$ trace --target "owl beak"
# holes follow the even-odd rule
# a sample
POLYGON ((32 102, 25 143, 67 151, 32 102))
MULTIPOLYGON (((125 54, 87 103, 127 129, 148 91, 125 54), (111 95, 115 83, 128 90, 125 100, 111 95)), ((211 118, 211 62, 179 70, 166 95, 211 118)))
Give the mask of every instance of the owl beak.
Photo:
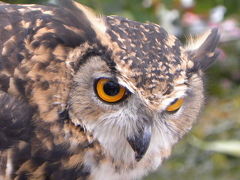
POLYGON ((128 141, 135 153, 135 157, 136 161, 140 161, 145 154, 149 146, 151 138, 152 132, 151 126, 145 126, 145 127, 138 131, 138 133, 132 137, 127 138, 128 141))

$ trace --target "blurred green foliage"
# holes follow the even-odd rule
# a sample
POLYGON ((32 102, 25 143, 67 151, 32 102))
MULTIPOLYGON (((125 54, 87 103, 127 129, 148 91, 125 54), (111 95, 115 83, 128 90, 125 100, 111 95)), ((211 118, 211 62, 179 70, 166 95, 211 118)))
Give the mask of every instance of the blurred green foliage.
MULTIPOLYGON (((233 34, 233 38, 221 42, 220 47, 222 52, 217 63, 207 71, 207 79, 206 83, 208 99, 206 107, 199 120, 189 135, 176 146, 170 159, 163 163, 163 166, 155 173, 146 178, 146 180, 211 180, 215 179, 222 180, 236 180, 240 179, 240 146, 239 148, 240 140, 240 71, 240 36, 239 31, 240 13, 240 0, 195 0, 195 5, 190 8, 184 8, 181 4, 180 0, 79 0, 79 2, 88 5, 101 14, 111 15, 113 14, 127 17, 131 19, 143 22, 149 21, 162 24, 159 14, 162 6, 169 10, 176 9, 179 14, 179 18, 172 23, 183 30, 178 36, 182 39, 188 33, 182 23, 183 15, 187 12, 191 12, 196 17, 201 19, 206 26, 210 26, 208 21, 211 9, 221 4, 227 9, 223 20, 217 25, 224 29, 228 29, 224 36, 233 34), (230 24, 234 22, 236 27, 230 24), (230 26, 233 30, 229 30, 230 26)), ((48 0, 4 0, 5 2, 14 3, 46 3, 48 0)))

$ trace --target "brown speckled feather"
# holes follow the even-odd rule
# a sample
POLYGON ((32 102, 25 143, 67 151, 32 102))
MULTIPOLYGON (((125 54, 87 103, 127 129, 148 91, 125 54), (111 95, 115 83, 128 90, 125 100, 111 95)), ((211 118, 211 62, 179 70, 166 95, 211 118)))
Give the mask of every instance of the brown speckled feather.
POLYGON ((119 59, 115 59, 119 69, 125 69, 123 76, 128 77, 138 90, 142 96, 146 99, 148 105, 150 105, 155 108, 158 108, 159 104, 159 99, 153 91, 162 92, 164 96, 171 93, 174 85, 173 80, 180 78, 185 78, 185 74, 187 67, 186 60, 187 58, 182 48, 181 43, 177 38, 172 35, 170 35, 162 28, 157 25, 151 24, 143 24, 138 22, 130 21, 121 17, 111 16, 113 17, 107 17, 107 21, 110 28, 109 33, 112 41, 117 43, 122 50, 123 51, 117 53, 119 59))
MULTIPOLYGON (((66 59, 69 52, 75 47, 85 43, 90 43, 89 40, 94 41, 95 33, 87 26, 88 20, 84 17, 78 17, 84 25, 80 26, 79 19, 73 16, 69 10, 52 7, 47 7, 36 5, 25 6, 2 4, 0 10, 0 87, 3 92, 0 101, 4 112, 0 113, 1 125, 8 132, 0 131, 3 135, 0 141, 1 149, 7 149, 0 154, 7 154, 7 161, 13 161, 12 174, 7 174, 6 166, 1 168, 1 177, 5 179, 48 179, 75 179, 85 177, 89 174, 89 169, 81 164, 82 160, 80 155, 73 163, 70 159, 82 153, 87 149, 94 148, 93 143, 89 143, 87 136, 81 129, 73 127, 69 128, 72 124, 65 123, 66 119, 59 118, 59 114, 65 109, 72 73, 71 64, 66 64, 66 59), (79 148, 75 148, 71 153, 69 140, 76 137, 79 143, 79 148), (67 142, 64 138, 66 128, 70 136, 67 142), (10 111, 12 118, 17 122, 7 122, 10 118, 10 111), (21 117, 24 111, 26 117, 21 117), (28 116, 33 115, 32 120, 28 116), (8 123, 9 127, 3 123, 8 123)), ((87 48, 83 54, 87 53, 87 48)))

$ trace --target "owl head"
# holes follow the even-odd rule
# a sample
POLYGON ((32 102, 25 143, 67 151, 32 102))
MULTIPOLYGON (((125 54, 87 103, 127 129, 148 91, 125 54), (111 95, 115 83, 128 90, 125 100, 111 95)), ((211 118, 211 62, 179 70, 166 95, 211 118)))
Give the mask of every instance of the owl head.
POLYGON ((76 3, 64 3, 79 18, 78 22, 80 27, 84 24, 85 29, 79 33, 85 38, 83 43, 69 53, 66 63, 72 70, 72 83, 67 103, 67 108, 71 122, 76 126, 80 126, 97 140, 102 148, 105 155, 114 161, 139 166, 145 164, 146 168, 153 169, 159 166, 163 159, 169 156, 173 145, 177 142, 190 130, 202 107, 204 100, 203 73, 214 61, 218 54, 216 47, 219 40, 219 35, 217 29, 209 30, 197 39, 191 40, 185 47, 175 36, 168 34, 160 25, 135 22, 128 19, 116 16, 107 16, 99 17, 93 14, 88 8, 76 3))

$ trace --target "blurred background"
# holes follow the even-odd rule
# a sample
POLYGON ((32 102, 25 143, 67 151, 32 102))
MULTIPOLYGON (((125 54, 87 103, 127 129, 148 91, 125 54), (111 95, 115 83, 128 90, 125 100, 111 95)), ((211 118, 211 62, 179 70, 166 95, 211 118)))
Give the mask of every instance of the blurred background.
MULTIPOLYGON (((172 156, 161 167, 157 172, 145 178, 145 180, 211 180, 215 179, 222 180, 240 180, 240 0, 80 0, 78 1, 91 7, 98 13, 108 15, 118 15, 126 17, 133 20, 144 22, 153 22, 161 25, 169 32, 177 36, 184 43, 186 38, 190 35, 196 35, 202 33, 210 28, 219 27, 221 34, 221 41, 219 47, 221 53, 216 63, 206 72, 207 76, 206 81, 207 96, 206 105, 198 121, 191 132, 178 144, 174 148, 172 156)), ((14 3, 54 3, 56 0, 4 0, 5 2, 14 3)))

